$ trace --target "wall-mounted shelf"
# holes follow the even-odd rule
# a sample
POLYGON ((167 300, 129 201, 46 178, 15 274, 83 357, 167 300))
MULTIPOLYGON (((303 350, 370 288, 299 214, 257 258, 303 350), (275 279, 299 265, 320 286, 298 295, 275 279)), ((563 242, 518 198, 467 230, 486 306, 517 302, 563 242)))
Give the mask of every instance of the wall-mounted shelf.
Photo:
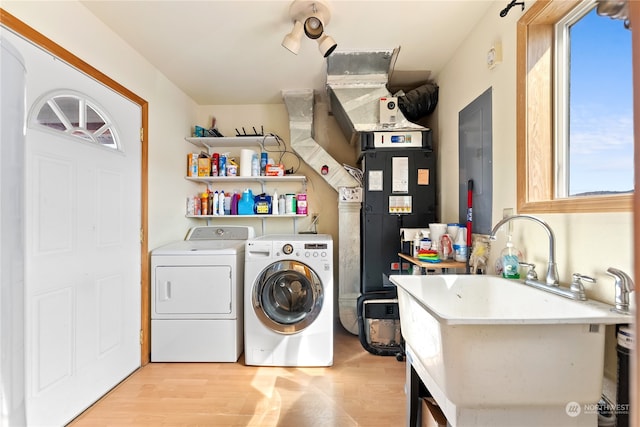
POLYGON ((186 137, 185 140, 199 147, 205 148, 209 150, 214 147, 239 147, 237 148, 252 146, 275 146, 279 144, 275 136, 267 135, 265 136, 247 136, 225 137, 186 137))
POLYGON ((306 182, 306 176, 302 175, 284 175, 282 176, 186 176, 185 179, 195 182, 207 183, 216 182, 226 182, 230 183, 237 182, 258 182, 262 183, 273 182, 306 182))
POLYGON ((186 215, 187 218, 208 219, 247 219, 251 218, 266 219, 288 219, 303 218, 308 216, 304 214, 284 214, 280 215, 262 214, 252 214, 250 215, 186 215))
MULTIPOLYGON (((270 146, 276 146, 280 143, 275 136, 270 135, 264 136, 207 137, 185 137, 186 141, 196 146, 207 150, 210 155, 221 148, 233 150, 245 147, 257 147, 261 149, 270 146)), ((281 176, 184 176, 187 180, 198 183, 206 184, 211 191, 213 186, 243 182, 251 182, 260 184, 261 192, 265 194, 267 185, 275 183, 301 183, 301 192, 306 192, 307 177, 303 175, 285 175, 281 176)), ((293 221, 293 233, 297 234, 297 218, 307 218, 307 214, 289 214, 275 215, 263 214, 241 215, 187 215, 186 218, 197 219, 204 219, 209 223, 214 220, 235 220, 260 219, 262 224, 262 232, 264 236, 266 228, 265 224, 266 220, 288 219, 293 221)))

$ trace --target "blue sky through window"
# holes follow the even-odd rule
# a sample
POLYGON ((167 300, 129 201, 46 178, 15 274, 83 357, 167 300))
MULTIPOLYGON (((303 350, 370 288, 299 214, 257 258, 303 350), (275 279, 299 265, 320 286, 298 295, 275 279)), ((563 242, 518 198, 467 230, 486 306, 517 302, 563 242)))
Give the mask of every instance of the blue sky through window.
POLYGON ((569 195, 577 195, 586 193, 615 191, 622 192, 633 191, 633 108, 631 46, 631 31, 624 28, 623 22, 598 15, 594 9, 571 28, 570 77, 570 174, 569 195))

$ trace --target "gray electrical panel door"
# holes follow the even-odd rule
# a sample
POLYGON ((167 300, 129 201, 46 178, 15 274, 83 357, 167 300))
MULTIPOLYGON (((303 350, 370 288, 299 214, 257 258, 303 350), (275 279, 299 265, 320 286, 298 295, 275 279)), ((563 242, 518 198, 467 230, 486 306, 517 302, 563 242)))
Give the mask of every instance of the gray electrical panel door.
POLYGON ((490 88, 459 112, 459 216, 461 224, 466 224, 467 220, 468 196, 468 181, 473 180, 472 205, 472 229, 474 233, 489 234, 491 230, 492 210, 492 89, 490 88))

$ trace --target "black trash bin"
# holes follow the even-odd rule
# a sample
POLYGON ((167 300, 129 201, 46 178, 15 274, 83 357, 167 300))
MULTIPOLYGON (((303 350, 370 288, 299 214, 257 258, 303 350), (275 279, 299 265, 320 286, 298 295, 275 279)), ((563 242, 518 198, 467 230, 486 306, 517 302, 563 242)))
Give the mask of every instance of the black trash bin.
POLYGON ((629 427, 630 392, 629 388, 630 368, 630 357, 634 343, 633 331, 630 326, 626 325, 618 327, 617 336, 617 374, 618 378, 617 383, 617 394, 615 410, 617 427, 629 427))

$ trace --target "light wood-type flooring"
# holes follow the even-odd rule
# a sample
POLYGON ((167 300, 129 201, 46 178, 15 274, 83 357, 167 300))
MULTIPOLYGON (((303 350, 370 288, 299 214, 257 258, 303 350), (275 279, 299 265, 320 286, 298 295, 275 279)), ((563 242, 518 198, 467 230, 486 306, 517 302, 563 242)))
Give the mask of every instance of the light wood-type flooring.
POLYGON ((253 367, 244 365, 242 355, 238 363, 151 363, 138 370, 71 423, 70 427, 173 426, 207 426, 326 427, 385 427, 405 425, 405 363, 397 361, 395 357, 372 355, 363 348, 357 336, 350 334, 339 324, 334 327, 334 366, 325 368, 271 367, 253 367))

